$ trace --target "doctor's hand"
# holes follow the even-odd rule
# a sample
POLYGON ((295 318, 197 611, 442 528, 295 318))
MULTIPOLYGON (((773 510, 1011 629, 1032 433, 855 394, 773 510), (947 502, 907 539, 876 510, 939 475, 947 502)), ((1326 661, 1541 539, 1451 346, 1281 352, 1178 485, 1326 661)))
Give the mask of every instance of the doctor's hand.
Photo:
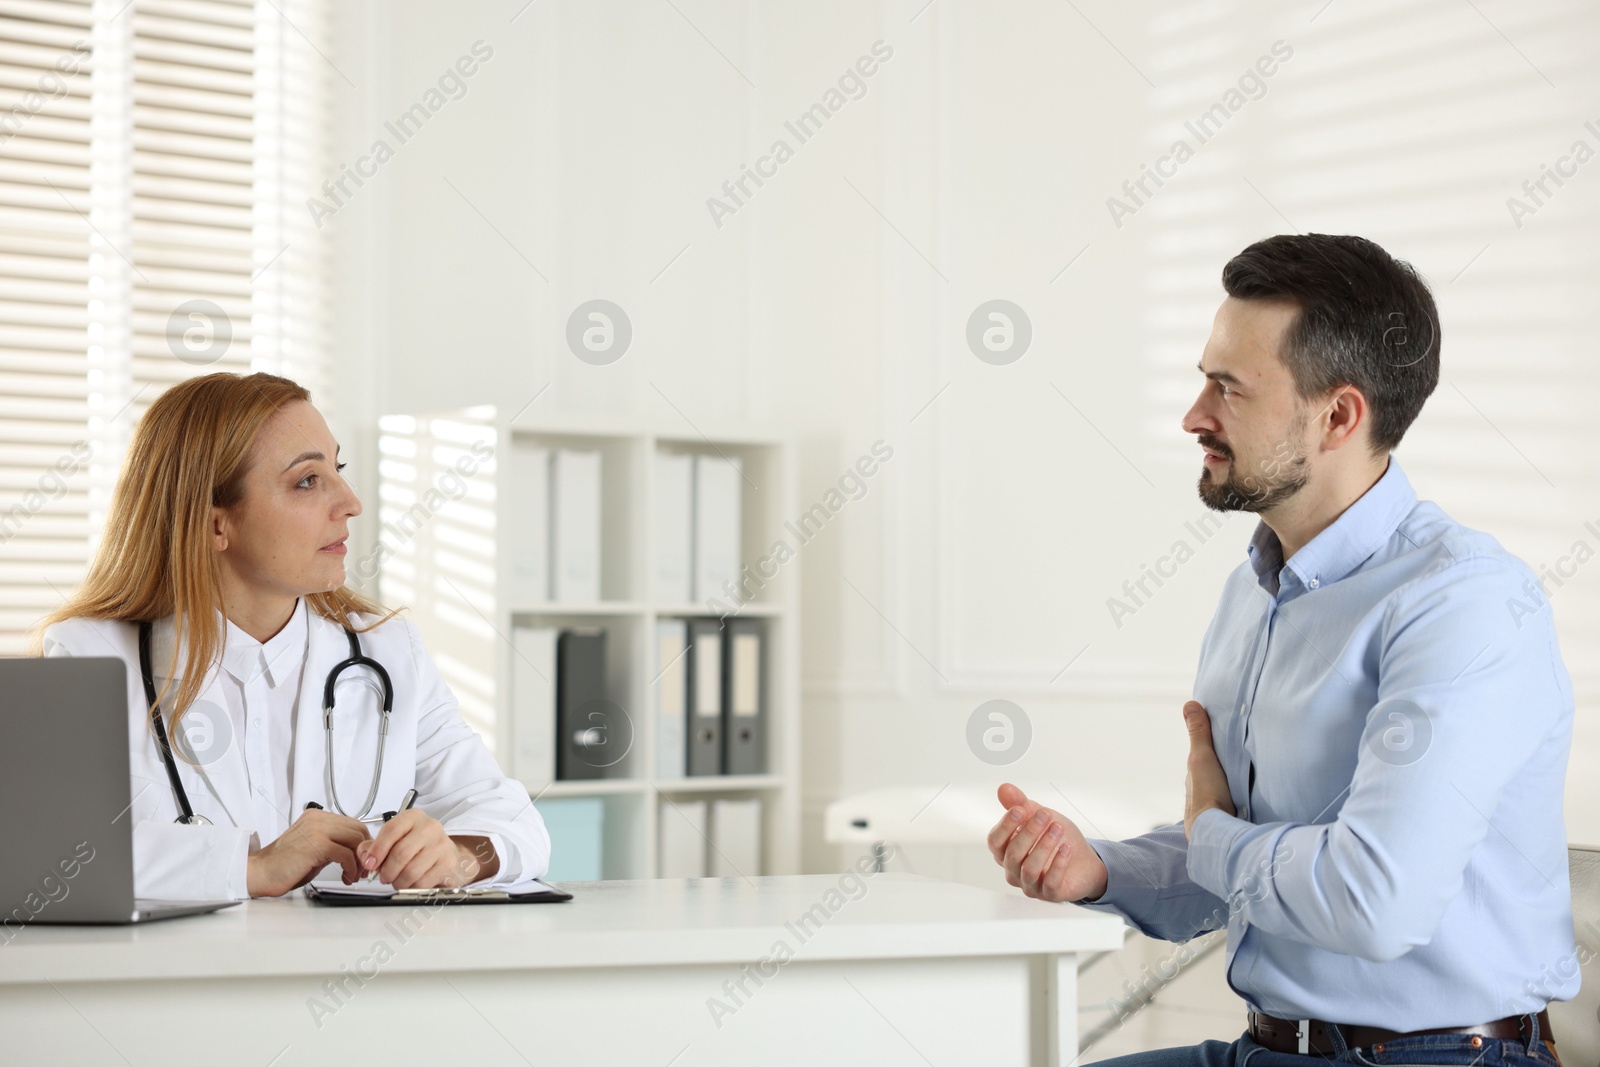
POLYGON ((356 853, 363 873, 375 871, 381 881, 396 889, 460 887, 497 873, 499 861, 488 839, 481 837, 454 838, 448 835, 441 823, 414 807, 400 812, 383 824, 376 837, 359 845, 356 853))
POLYGON ((247 863, 247 888, 251 896, 279 896, 307 883, 326 865, 336 862, 341 866, 345 883, 352 884, 362 876, 356 849, 369 835, 365 826, 353 818, 320 809, 307 809, 280 837, 249 855, 247 863))
POLYGON ((1099 898, 1107 888, 1107 873, 1103 862, 1072 821, 1060 813, 1029 800, 1019 787, 1008 783, 998 789, 999 802, 1008 809, 988 835, 987 842, 996 862, 1004 867, 1009 885, 1020 887, 1027 896, 1057 902, 1099 898))
POLYGON ((1210 719, 1204 706, 1192 700, 1185 703, 1183 713, 1191 744, 1187 767, 1184 829, 1186 840, 1190 837, 1194 822, 1200 813, 1211 808, 1216 808, 1230 815, 1236 814, 1225 772, 1213 748, 1210 719))

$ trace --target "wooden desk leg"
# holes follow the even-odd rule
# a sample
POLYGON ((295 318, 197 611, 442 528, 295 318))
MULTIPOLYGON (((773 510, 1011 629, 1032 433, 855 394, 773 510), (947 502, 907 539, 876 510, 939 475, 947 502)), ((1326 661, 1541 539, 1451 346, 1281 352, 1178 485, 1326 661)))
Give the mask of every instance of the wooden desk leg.
POLYGON ((1078 1058, 1078 993, 1077 972, 1079 960, 1076 954, 1067 954, 1035 956, 1033 972, 1035 987, 1033 1027, 1034 1062, 1042 1067, 1073 1067, 1078 1058))

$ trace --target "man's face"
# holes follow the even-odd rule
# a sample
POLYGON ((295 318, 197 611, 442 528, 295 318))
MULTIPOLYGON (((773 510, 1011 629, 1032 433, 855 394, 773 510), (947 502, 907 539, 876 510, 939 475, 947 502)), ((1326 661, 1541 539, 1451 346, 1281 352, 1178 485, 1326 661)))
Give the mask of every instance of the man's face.
POLYGON ((1298 398, 1290 371, 1280 356, 1285 336, 1298 313, 1295 305, 1285 302, 1228 298, 1219 309, 1199 366, 1208 379, 1182 423, 1184 431, 1195 434, 1205 454, 1197 491, 1207 507, 1219 511, 1266 512, 1295 495, 1309 481, 1309 407, 1298 398))

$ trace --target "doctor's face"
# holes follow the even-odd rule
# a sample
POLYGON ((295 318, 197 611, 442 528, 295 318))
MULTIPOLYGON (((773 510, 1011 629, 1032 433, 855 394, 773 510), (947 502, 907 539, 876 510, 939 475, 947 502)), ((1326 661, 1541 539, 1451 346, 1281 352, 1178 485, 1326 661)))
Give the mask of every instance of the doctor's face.
POLYGON ((1265 512, 1294 496, 1310 479, 1309 404, 1299 397, 1290 370, 1279 354, 1297 314, 1297 306, 1284 302, 1228 298, 1219 309, 1199 367, 1208 379, 1183 422, 1184 431, 1195 434, 1204 453, 1198 491, 1205 506, 1218 511, 1265 512))
POLYGON ((223 566, 231 568, 237 578, 263 593, 291 597, 336 589, 344 583, 348 520, 363 510, 355 492, 339 472, 338 448, 322 416, 309 402, 297 401, 283 407, 263 428, 254 446, 241 503, 231 509, 213 509, 223 535, 223 566))

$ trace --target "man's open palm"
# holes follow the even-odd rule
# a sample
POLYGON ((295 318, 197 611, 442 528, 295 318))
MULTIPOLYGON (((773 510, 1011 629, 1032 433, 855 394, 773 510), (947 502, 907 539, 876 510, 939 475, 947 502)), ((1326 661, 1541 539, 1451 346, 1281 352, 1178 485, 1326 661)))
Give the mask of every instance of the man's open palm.
POLYGON ((1106 890, 1106 867, 1073 822, 1064 815, 1027 798, 1021 789, 1007 782, 998 789, 999 802, 1007 809, 986 838, 993 857, 1005 870, 1008 883, 1022 889, 1026 896, 1057 902, 1098 898, 1106 890))

